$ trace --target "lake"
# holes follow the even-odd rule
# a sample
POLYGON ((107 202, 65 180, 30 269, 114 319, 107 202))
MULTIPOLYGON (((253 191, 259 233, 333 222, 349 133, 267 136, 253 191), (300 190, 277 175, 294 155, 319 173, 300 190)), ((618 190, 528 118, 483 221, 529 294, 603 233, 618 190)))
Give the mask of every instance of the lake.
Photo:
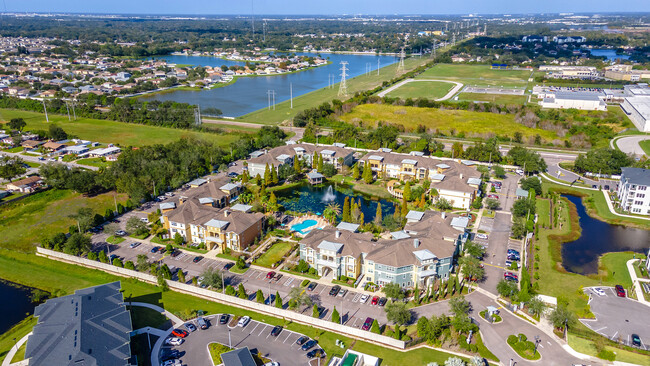
POLYGON ((569 195, 562 195, 576 205, 580 226, 582 230, 582 235, 576 241, 564 243, 562 247, 562 264, 567 271, 585 275, 598 273, 598 258, 605 253, 612 252, 634 251, 640 253, 646 252, 650 246, 650 231, 646 230, 609 224, 591 217, 587 213, 580 197, 569 195))
POLYGON ((31 301, 31 289, 0 280, 0 296, 3 300, 3 315, 0 319, 0 334, 2 334, 9 330, 10 328, 21 321, 29 315, 33 314, 35 305, 31 301))
POLYGON ((349 197, 357 202, 361 202, 360 208, 364 215, 364 222, 370 222, 374 219, 377 208, 377 202, 380 202, 382 206, 382 218, 394 213, 394 203, 383 199, 378 200, 354 191, 348 186, 337 184, 329 183, 313 186, 307 183, 304 183, 298 186, 274 192, 279 202, 287 211, 293 211, 305 213, 310 212, 318 214, 322 214, 329 203, 337 203, 342 211, 345 197, 349 197))
MULTIPOLYGON (((161 94, 156 94, 140 97, 141 100, 175 101, 198 105, 202 108, 212 107, 220 109, 225 116, 236 117, 264 108, 268 106, 268 90, 275 90, 276 104, 290 99, 290 88, 293 87, 293 98, 328 86, 331 78, 332 84, 340 82, 340 61, 348 61, 348 78, 364 74, 367 67, 376 72, 378 60, 380 68, 396 62, 396 58, 392 56, 329 54, 320 54, 325 58, 329 58, 330 64, 294 73, 281 75, 246 77, 240 77, 234 84, 210 90, 205 89, 193 91, 185 90, 176 90, 161 94)), ((245 62, 230 61, 208 56, 186 56, 168 55, 160 58, 172 63, 183 64, 189 64, 199 66, 244 65, 245 62)), ((314 56, 316 54, 304 53, 296 53, 300 55, 314 56)))
POLYGON ((617 55, 615 49, 594 49, 590 50, 592 56, 605 57, 609 61, 614 61, 617 59, 627 60, 631 56, 627 55, 617 55))

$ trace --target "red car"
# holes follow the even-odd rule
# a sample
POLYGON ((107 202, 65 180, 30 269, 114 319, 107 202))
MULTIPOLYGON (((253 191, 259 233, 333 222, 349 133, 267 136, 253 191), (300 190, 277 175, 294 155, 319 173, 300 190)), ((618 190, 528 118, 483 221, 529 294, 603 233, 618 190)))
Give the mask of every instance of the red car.
POLYGON ((368 317, 365 321, 362 327, 362 330, 366 331, 370 330, 371 326, 372 326, 373 320, 372 318, 368 317))
POLYGON ((172 335, 177 337, 184 338, 188 336, 189 332, 185 330, 180 329, 176 329, 172 331, 172 335))
POLYGON ((491 194, 489 196, 488 194, 488 198, 498 199, 499 197, 497 195, 491 194))
POLYGON ((373 297, 371 301, 371 305, 377 305, 379 300, 379 298, 380 297, 377 296, 373 297))
POLYGON ((510 277, 516 279, 518 279, 518 276, 515 274, 511 272, 505 272, 504 274, 504 278, 510 277))
POLYGON ((616 285, 615 288, 616 293, 618 297, 626 297, 626 294, 624 288, 620 285, 616 285))
POLYGON ((267 273, 266 277, 267 279, 271 279, 275 276, 275 272, 273 271, 271 271, 267 273))

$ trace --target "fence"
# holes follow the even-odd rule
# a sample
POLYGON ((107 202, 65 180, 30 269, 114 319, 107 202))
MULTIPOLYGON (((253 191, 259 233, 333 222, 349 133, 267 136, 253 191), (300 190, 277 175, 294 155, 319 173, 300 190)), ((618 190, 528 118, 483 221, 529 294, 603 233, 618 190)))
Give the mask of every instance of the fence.
MULTIPOLYGON (((339 324, 298 313, 289 310, 276 308, 272 305, 266 305, 201 288, 186 284, 167 280, 169 288, 182 292, 240 308, 244 308, 253 311, 276 317, 289 319, 296 322, 316 327, 362 340, 404 350, 406 346, 404 341, 339 324)), ((157 278, 152 275, 111 265, 43 248, 37 246, 37 254, 50 258, 98 269, 122 276, 135 278, 150 283, 157 284, 157 278)))

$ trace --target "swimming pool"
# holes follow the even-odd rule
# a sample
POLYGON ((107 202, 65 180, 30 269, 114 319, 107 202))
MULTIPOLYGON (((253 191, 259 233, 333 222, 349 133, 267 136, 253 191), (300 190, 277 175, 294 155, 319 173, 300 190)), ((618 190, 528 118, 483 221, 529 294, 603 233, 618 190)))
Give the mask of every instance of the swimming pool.
POLYGON ((296 231, 302 234, 306 234, 311 230, 305 230, 317 224, 317 221, 312 219, 308 219, 298 224, 295 224, 291 226, 291 230, 296 231))

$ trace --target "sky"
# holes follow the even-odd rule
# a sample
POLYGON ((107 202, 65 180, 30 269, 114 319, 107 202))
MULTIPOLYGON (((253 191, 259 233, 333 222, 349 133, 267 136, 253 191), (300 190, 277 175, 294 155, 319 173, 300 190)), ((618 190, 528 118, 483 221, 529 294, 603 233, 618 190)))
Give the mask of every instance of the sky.
POLYGON ((237 1, 223 0, 87 0, 2 0, 4 8, 0 9, 9 12, 56 12, 130 14, 200 14, 207 15, 250 14, 253 7, 255 14, 285 15, 306 14, 424 14, 510 14, 533 13, 585 12, 650 12, 650 0, 546 0, 542 1, 524 0, 456 0, 452 1, 430 0, 241 0, 237 1))

